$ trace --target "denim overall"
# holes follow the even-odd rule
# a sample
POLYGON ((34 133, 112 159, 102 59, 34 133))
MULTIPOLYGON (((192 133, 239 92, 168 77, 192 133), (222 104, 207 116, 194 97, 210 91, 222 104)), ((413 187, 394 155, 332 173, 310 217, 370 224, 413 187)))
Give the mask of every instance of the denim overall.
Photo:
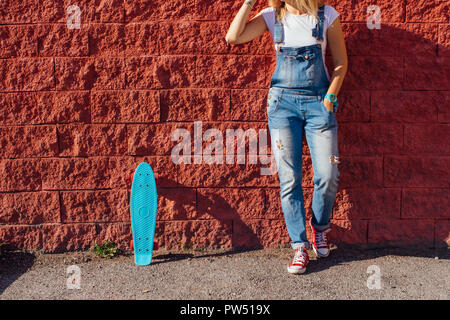
MULTIPOLYGON (((308 144, 314 175, 313 179, 314 185, 312 200, 312 224, 318 231, 330 227, 330 218, 338 186, 339 171, 337 165, 339 161, 337 138, 337 123, 335 115, 337 108, 332 111, 328 110, 322 102, 330 84, 324 67, 321 44, 317 44, 300 47, 293 47, 279 46, 283 39, 283 26, 280 20, 275 22, 274 41, 276 48, 276 67, 271 80, 267 103, 267 110, 268 122, 271 139, 272 153, 276 162, 280 184, 281 204, 288 232, 292 242, 291 246, 295 249, 300 246, 310 247, 306 235, 306 218, 302 185, 302 162, 303 158, 302 141, 304 132, 308 144)), ((312 32, 313 36, 319 41, 323 41, 324 5, 318 11, 319 20, 312 32)), ((306 156, 304 161, 308 163, 306 156)))

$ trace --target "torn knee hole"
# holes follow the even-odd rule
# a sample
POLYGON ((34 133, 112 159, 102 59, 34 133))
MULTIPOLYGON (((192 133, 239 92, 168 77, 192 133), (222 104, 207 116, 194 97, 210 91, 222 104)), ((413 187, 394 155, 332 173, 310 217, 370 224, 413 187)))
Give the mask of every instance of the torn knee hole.
POLYGON ((282 140, 277 139, 279 140, 276 140, 276 143, 279 150, 283 150, 283 145, 281 141, 282 140))
POLYGON ((330 163, 335 164, 336 164, 340 163, 339 158, 339 156, 331 155, 330 158, 330 163))

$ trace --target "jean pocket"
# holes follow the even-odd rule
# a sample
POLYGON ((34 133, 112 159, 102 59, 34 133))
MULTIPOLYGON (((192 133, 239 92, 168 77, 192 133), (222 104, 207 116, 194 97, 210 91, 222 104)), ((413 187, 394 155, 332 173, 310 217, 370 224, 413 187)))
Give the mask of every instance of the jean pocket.
POLYGON ((269 92, 267 100, 267 115, 269 116, 274 113, 275 113, 278 108, 281 97, 281 96, 282 95, 271 92, 269 92))
POLYGON ((327 112, 332 114, 336 114, 337 110, 337 108, 334 104, 333 107, 333 111, 331 111, 326 107, 324 103, 324 99, 322 99, 320 103, 323 109, 327 112))

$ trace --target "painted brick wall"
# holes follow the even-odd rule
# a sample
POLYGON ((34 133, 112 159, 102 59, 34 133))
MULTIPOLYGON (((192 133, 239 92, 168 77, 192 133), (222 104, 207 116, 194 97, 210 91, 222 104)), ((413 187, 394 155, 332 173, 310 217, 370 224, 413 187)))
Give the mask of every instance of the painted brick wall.
MULTIPOLYGON (((0 239, 11 247, 30 250, 61 251, 89 248, 94 240, 112 239, 127 249, 131 236, 129 213, 129 176, 140 162, 147 160, 161 176, 159 186, 157 237, 160 245, 168 248, 193 247, 275 247, 287 245, 289 241, 280 207, 278 177, 260 175, 261 164, 173 164, 171 149, 176 143, 169 138, 175 129, 184 128, 193 133, 194 121, 202 121, 203 129, 216 128, 225 134, 226 129, 267 129, 266 98, 275 60, 269 33, 247 44, 234 46, 226 44, 224 36, 243 0, 139 0, 1 0, 0 7, 0 239), (77 20, 75 11, 65 12, 71 4, 80 8, 80 29, 69 29, 77 20)), ((340 12, 349 55, 349 71, 340 95, 341 106, 338 112, 341 179, 333 215, 333 241, 362 245, 424 244, 442 246, 449 242, 450 102, 450 53, 449 2, 437 0, 328 0, 340 12), (381 29, 369 29, 366 24, 369 5, 377 5, 381 11, 381 29)), ((304 190, 307 215, 311 216, 312 170, 307 146, 304 140, 304 190)), ((251 15, 268 6, 265 0, 259 0, 251 15)))

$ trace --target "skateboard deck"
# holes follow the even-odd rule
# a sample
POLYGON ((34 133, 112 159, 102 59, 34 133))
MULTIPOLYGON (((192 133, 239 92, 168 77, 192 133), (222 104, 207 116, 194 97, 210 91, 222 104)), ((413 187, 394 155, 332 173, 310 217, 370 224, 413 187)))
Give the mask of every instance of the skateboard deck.
POLYGON ((130 201, 131 220, 132 230, 135 261, 136 265, 149 265, 152 260, 154 240, 157 211, 157 192, 154 172, 148 163, 143 162, 138 165, 133 177, 132 182, 130 201))

